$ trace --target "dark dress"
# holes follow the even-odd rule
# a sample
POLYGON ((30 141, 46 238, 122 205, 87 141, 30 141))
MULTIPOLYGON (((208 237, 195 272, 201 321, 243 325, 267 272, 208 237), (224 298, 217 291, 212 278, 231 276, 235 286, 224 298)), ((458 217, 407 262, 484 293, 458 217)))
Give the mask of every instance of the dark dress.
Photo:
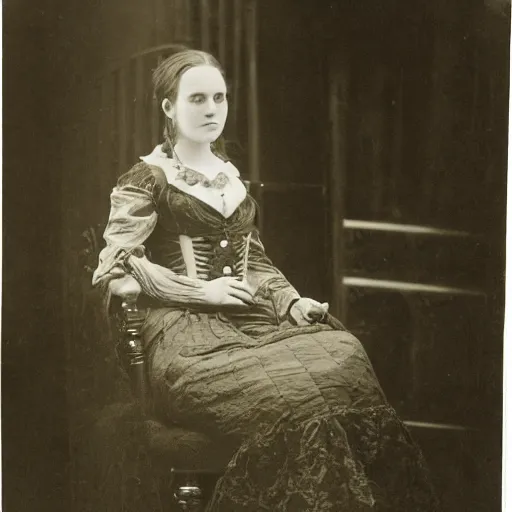
POLYGON ((299 295, 267 258, 254 225, 256 206, 249 194, 228 220, 201 200, 168 183, 162 169, 142 162, 120 178, 116 191, 128 193, 130 208, 124 209, 119 201, 106 230, 107 247, 100 261, 96 283, 106 283, 105 272, 114 261, 142 281, 148 313, 143 332, 155 410, 164 420, 207 434, 224 446, 230 461, 209 505, 208 511, 356 512, 361 511, 434 512, 438 507, 420 450, 384 396, 365 352, 359 341, 335 320, 306 326, 295 326, 288 316, 289 307, 299 295), (154 285, 145 282, 148 272, 138 266, 142 253, 133 249, 144 247, 148 264, 170 269, 178 276, 187 274, 181 234, 192 240, 197 271, 205 280, 222 276, 228 265, 235 276, 243 272, 257 284, 256 306, 245 312, 216 311, 162 303, 154 285), (143 222, 142 235, 124 237, 143 222), (139 194, 145 199, 138 203, 130 199, 139 194))

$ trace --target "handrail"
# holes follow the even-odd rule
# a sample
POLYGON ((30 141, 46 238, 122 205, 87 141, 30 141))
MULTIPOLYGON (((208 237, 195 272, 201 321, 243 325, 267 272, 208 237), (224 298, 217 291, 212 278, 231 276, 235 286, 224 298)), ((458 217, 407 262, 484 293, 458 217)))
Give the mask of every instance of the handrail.
MULTIPOLYGON (((343 219, 343 227, 348 230, 380 231, 394 233, 402 233, 407 234, 445 237, 481 239, 484 235, 467 231, 437 227, 430 225, 406 224, 383 221, 350 219, 343 219)), ((274 191, 285 191, 301 189, 320 189, 324 194, 327 190, 324 184, 289 182, 271 182, 247 179, 243 181, 248 185, 260 187, 267 190, 274 191)))
POLYGON ((479 429, 469 426, 450 424, 432 422, 418 421, 408 420, 404 420, 404 424, 412 428, 419 428, 437 430, 449 431, 470 432, 478 432, 479 429))
POLYGON ((465 231, 440 228, 426 225, 404 224, 379 221, 371 221, 351 219, 343 219, 343 227, 347 229, 356 230, 363 230, 382 231, 411 234, 424 235, 448 236, 466 238, 480 238, 482 235, 465 231))
MULTIPOLYGON (((385 232, 400 233, 416 235, 426 235, 446 237, 469 238, 483 238, 483 235, 467 231, 443 228, 429 225, 407 224, 382 221, 374 221, 354 219, 343 219, 343 228, 350 230, 381 231, 385 232)), ((270 182, 254 180, 244 180, 249 186, 258 186, 264 189, 274 191, 304 189, 320 189, 325 193, 327 187, 323 184, 288 182, 270 182)))
POLYGON ((349 287, 368 288, 385 290, 390 291, 390 290, 413 293, 422 293, 471 296, 480 297, 487 297, 487 293, 483 291, 474 289, 420 283, 392 280, 351 276, 346 276, 342 278, 342 285, 349 287))

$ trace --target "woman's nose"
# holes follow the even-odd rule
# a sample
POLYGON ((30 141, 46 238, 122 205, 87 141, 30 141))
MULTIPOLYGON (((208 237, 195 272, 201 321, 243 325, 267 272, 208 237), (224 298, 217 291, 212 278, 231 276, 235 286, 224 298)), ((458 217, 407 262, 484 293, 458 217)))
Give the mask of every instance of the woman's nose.
POLYGON ((213 99, 209 99, 207 103, 206 114, 207 117, 211 117, 215 114, 217 106, 214 100, 213 99))

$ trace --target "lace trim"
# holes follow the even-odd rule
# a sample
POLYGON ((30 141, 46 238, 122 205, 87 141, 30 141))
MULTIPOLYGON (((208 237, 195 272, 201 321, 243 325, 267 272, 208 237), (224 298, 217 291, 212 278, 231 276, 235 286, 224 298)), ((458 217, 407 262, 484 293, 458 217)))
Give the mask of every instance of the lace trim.
POLYGON ((206 176, 199 172, 191 169, 184 169, 179 172, 176 177, 177 180, 183 180, 187 185, 192 186, 199 184, 207 188, 213 188, 220 189, 224 188, 229 181, 228 176, 224 172, 220 172, 214 179, 208 179, 206 176))
POLYGON ((422 454, 393 410, 388 405, 359 409, 343 408, 298 424, 284 418, 266 432, 258 434, 243 444, 231 461, 224 475, 219 481, 207 512, 233 511, 314 512, 400 512, 404 511, 437 512, 439 507, 422 454))

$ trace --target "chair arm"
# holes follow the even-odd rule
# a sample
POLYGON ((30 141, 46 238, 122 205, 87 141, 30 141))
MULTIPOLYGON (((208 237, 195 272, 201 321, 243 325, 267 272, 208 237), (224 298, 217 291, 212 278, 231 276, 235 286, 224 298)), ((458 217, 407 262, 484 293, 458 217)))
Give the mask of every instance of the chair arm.
POLYGON ((136 302, 126 301, 122 301, 123 321, 123 346, 122 348, 128 360, 128 366, 127 370, 132 384, 132 391, 143 412, 146 410, 146 391, 145 356, 140 331, 144 321, 144 311, 139 311, 136 302))
POLYGON ((145 312, 139 310, 137 304, 138 297, 141 293, 141 288, 139 283, 130 275, 126 275, 110 281, 109 286, 110 292, 121 299, 122 318, 121 337, 121 349, 127 360, 127 370, 131 383, 133 394, 143 413, 146 411, 146 387, 145 360, 143 346, 140 331, 144 322, 145 312))

